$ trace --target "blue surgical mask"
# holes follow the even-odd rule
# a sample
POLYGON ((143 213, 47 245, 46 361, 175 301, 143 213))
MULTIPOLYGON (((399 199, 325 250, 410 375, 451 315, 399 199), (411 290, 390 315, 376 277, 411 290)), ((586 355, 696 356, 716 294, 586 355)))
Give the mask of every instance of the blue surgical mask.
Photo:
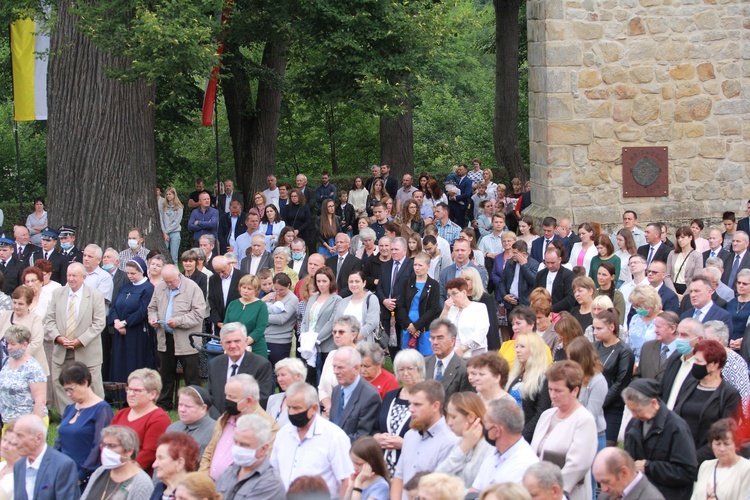
POLYGON ((65 250, 69 250, 73 246, 71 242, 61 242, 60 244, 61 248, 65 250))
POLYGON ((648 314, 648 310, 644 308, 637 308, 636 311, 635 311, 638 316, 643 317, 647 316, 648 314))
POLYGON ((109 272, 110 271, 114 268, 114 264, 110 263, 108 264, 102 264, 101 267, 104 270, 109 272))
POLYGON ((690 344, 690 340, 686 339, 681 339, 679 337, 676 341, 676 350, 682 355, 687 355, 692 353, 693 348, 690 344))
POLYGON ((303 253, 292 253, 292 256, 293 260, 300 260, 304 259, 305 255, 304 251, 303 253))

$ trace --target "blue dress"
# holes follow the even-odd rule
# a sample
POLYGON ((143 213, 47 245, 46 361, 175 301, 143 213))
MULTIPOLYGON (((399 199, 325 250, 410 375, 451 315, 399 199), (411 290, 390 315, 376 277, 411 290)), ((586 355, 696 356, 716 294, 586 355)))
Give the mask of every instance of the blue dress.
POLYGON ((147 322, 148 315, 147 308, 154 291, 154 286, 146 279, 143 283, 136 285, 129 281, 123 284, 110 310, 109 317, 109 324, 113 324, 115 319, 127 322, 126 334, 122 335, 115 331, 113 336, 110 381, 119 382, 127 382, 128 375, 138 368, 156 368, 155 358, 156 344, 154 331, 147 322))
MULTIPOLYGON (((420 317, 419 306, 421 296, 426 283, 427 282, 416 282, 415 285, 417 292, 411 303, 409 313, 409 318, 412 323, 417 321, 420 317)), ((417 339, 417 344, 416 348, 423 356, 429 356, 433 354, 430 339, 430 334, 429 330, 425 330, 417 339)), ((412 338, 408 330, 403 330, 402 335, 402 348, 407 348, 409 340, 412 338)))
POLYGON ((729 340, 734 340, 743 338, 744 333, 750 314, 750 307, 747 302, 740 302, 736 297, 727 303, 726 310, 732 315, 732 333, 729 340))
POLYGON ((74 460, 78 468, 78 481, 85 483, 96 468, 100 467, 100 451, 99 447, 101 430, 109 425, 113 417, 113 412, 109 404, 105 400, 88 408, 81 409, 77 419, 72 424, 70 421, 76 413, 75 404, 68 405, 63 413, 58 430, 58 436, 54 448, 74 460))

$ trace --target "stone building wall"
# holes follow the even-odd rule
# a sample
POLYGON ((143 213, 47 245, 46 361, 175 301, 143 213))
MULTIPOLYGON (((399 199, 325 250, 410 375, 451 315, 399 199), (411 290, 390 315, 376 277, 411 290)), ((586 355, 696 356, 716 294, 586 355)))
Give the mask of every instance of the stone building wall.
POLYGON ((745 201, 750 198, 750 1, 729 0, 527 0, 529 50, 529 104, 531 149, 532 215, 573 216, 574 222, 593 220, 609 227, 619 223, 624 206, 638 211, 640 221, 666 220, 672 226, 699 216, 715 221, 725 209, 745 215, 745 201), (623 198, 621 148, 634 146, 667 146, 669 150, 669 197, 623 198))

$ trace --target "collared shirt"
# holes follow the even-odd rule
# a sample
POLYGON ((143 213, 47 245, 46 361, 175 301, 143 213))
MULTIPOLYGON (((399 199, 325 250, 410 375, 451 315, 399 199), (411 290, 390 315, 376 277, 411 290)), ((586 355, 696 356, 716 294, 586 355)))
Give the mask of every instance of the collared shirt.
POLYGON ((234 244, 234 252, 241 264, 243 258, 247 257, 247 250, 252 247, 252 237, 257 234, 261 234, 259 230, 255 230, 257 231, 250 233, 246 232, 237 237, 234 244))
POLYGON ((434 216, 432 207, 423 203, 420 207, 420 213, 423 220, 428 219, 432 219, 434 216))
POLYGON ((216 421, 207 414, 204 417, 190 424, 186 424, 179 420, 176 421, 167 428, 166 432, 183 432, 188 434, 193 437, 200 447, 200 452, 199 456, 202 456, 205 448, 212 438, 216 423, 216 421))
POLYGON ((519 297, 519 280, 521 273, 521 265, 518 263, 516 263, 515 266, 513 279, 510 288, 509 293, 515 297, 519 297))
POLYGON ((239 371, 239 367, 240 367, 243 360, 244 358, 245 352, 243 349, 243 353, 241 357, 235 362, 232 361, 231 358, 228 358, 227 371, 226 376, 226 380, 230 380, 229 379, 232 375, 232 366, 233 364, 237 364, 237 370, 234 375, 241 373, 239 371))
POLYGON ((662 346, 666 345, 667 349, 667 353, 666 358, 669 359, 676 349, 676 339, 671 342, 668 344, 664 344, 662 341, 662 346))
POLYGON ((256 256, 251 254, 250 259, 251 259, 250 264, 250 272, 249 274, 253 275, 257 275, 258 268, 261 261, 261 259, 262 255, 257 257, 256 256))
POLYGON ((548 271, 547 277, 546 280, 545 287, 548 292, 552 293, 553 285, 559 271, 548 271))
POLYGON ((451 350, 445 358, 441 359, 436 356, 435 368, 432 374, 431 378, 434 379, 437 372, 438 367, 437 365, 438 361, 442 361, 443 365, 442 366, 442 371, 444 376, 448 365, 450 363, 455 352, 452 348, 451 350))
POLYGON ((226 214, 230 212, 230 207, 232 199, 233 193, 234 192, 227 192, 229 193, 225 193, 225 205, 223 210, 226 214))
POLYGON ((706 315, 714 304, 712 300, 709 300, 703 307, 699 308, 700 312, 700 316, 696 318, 695 314, 694 310, 693 317, 704 323, 706 315))
MULTIPOLYGON (((234 248, 236 239, 235 236, 235 230, 239 217, 230 215, 230 225, 231 227, 228 239, 228 245, 234 248)), ((238 256, 239 260, 243 256, 238 256)))
POLYGON ((220 437, 216 445, 211 461, 211 465, 209 470, 209 474, 214 481, 218 479, 222 472, 228 468, 233 462, 232 447, 234 443, 233 437, 236 429, 237 416, 230 416, 227 420, 220 437))
POLYGON ((494 232, 486 235, 482 237, 479 243, 478 248, 485 253, 500 253, 504 252, 502 245, 501 233, 496 236, 494 232))
POLYGON ((623 489, 622 496, 624 498, 628 496, 633 489, 637 486, 639 482, 643 479, 644 475, 639 471, 634 479, 623 489))
POLYGON ((125 249, 119 253, 119 263, 118 268, 123 271, 126 271, 126 265, 133 257, 138 256, 142 258, 146 263, 149 250, 142 246, 137 252, 133 252, 130 248, 125 249))
POLYGON ((231 269, 230 274, 227 278, 221 278, 223 298, 225 306, 227 305, 227 300, 233 274, 233 268, 229 268, 231 269))
MULTIPOLYGON (((423 433, 411 428, 404 436, 401 454, 393 477, 402 479, 405 485, 417 472, 425 470, 432 471, 446 458, 459 439, 449 428, 443 416, 423 433)), ((406 490, 402 498, 406 498, 406 490)))
POLYGON ((362 376, 358 375, 354 382, 347 386, 342 386, 342 390, 343 406, 345 407, 347 404, 349 399, 356 388, 360 382, 361 377, 362 376))
POLYGON ((299 275, 302 270, 302 267, 305 262, 305 258, 298 260, 291 259, 293 260, 289 263, 292 265, 290 267, 299 275))
POLYGON ((667 402, 667 406, 670 410, 674 409, 678 395, 683 384, 686 379, 690 374, 692 367, 695 362, 695 356, 691 356, 687 361, 683 355, 680 359, 681 364, 674 381, 667 402))
POLYGON ((447 241, 451 246, 460 234, 461 230, 460 226, 449 220, 444 226, 441 221, 436 221, 434 222, 438 231, 438 235, 447 241))
POLYGON ((663 242, 659 242, 655 245, 651 246, 649 246, 649 251, 648 249, 646 260, 647 260, 647 264, 650 264, 653 260, 663 242))
POLYGON ((524 475, 528 467, 540 461, 531 447, 523 438, 519 438, 519 440, 509 448, 502 455, 496 448, 494 453, 488 456, 481 465, 479 472, 471 488, 480 491, 489 486, 498 482, 510 482, 521 483, 524 475))
POLYGON ((32 499, 35 498, 34 493, 35 490, 37 477, 41 462, 48 447, 45 442, 42 451, 33 463, 29 462, 29 458, 26 458, 26 468, 25 487, 28 499, 32 499), (34 470, 35 471, 30 473, 30 470, 34 470))
POLYGON ((354 471, 349 455, 351 441, 344 431, 334 424, 316 415, 304 438, 300 441, 298 428, 290 424, 285 426, 278 432, 271 456, 271 465, 279 472, 286 490, 297 477, 310 475, 322 477, 328 486, 332 498, 338 499, 341 483, 351 475, 354 471))
POLYGON ((411 199, 414 192, 418 189, 412 185, 407 191, 402 186, 397 192, 396 199, 397 203, 400 202, 400 206, 403 206, 403 203, 408 200, 411 199))
POLYGON ((100 292, 103 296, 107 304, 110 304, 112 300, 113 284, 113 278, 108 272, 97 266, 91 273, 87 272, 84 281, 85 285, 100 292))
POLYGON ((75 301, 76 306, 76 318, 78 318, 80 311, 80 307, 82 299, 83 291, 83 286, 74 292, 71 288, 69 294, 68 301, 66 304, 66 312, 70 306, 70 302, 71 300, 75 301))
POLYGON ((216 482, 216 490, 226 498, 244 499, 249 498, 265 500, 286 498, 286 494, 283 483, 277 471, 271 466, 269 458, 265 457, 261 463, 250 473, 241 479, 238 478, 241 467, 234 464, 224 471, 216 482))

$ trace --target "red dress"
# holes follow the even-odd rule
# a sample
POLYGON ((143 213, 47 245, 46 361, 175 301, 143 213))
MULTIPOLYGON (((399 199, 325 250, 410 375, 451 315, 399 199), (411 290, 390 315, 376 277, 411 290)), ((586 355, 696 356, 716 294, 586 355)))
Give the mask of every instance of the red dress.
POLYGON ((140 448, 136 461, 147 474, 151 476, 153 472, 152 465, 155 459, 156 443, 159 437, 166 432, 167 427, 171 424, 171 420, 168 414, 162 409, 158 408, 139 418, 132 421, 127 420, 130 412, 131 408, 124 408, 116 413, 110 425, 120 425, 128 427, 132 429, 137 433, 140 444, 140 448))
POLYGON ((387 392, 400 387, 400 386, 394 374, 384 369, 381 369, 381 373, 374 379, 370 382, 378 391, 382 400, 387 392))

